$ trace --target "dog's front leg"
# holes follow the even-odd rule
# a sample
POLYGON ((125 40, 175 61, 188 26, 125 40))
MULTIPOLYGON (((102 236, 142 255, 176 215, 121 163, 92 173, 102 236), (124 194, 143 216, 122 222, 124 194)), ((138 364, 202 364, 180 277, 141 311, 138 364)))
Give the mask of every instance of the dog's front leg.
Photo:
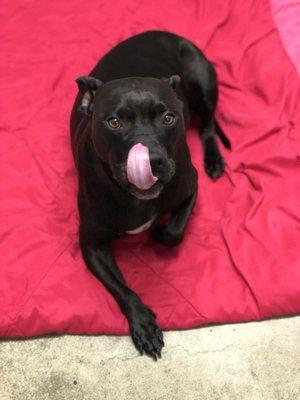
POLYGON ((158 242, 167 246, 173 246, 177 245, 182 241, 187 223, 195 203, 196 199, 196 192, 182 202, 176 209, 171 212, 171 219, 167 223, 163 225, 159 225, 154 228, 152 232, 152 237, 158 242))
POLYGON ((92 272, 104 285, 116 300, 128 321, 132 338, 137 349, 143 354, 143 352, 156 359, 161 356, 161 350, 164 344, 162 332, 158 327, 155 320, 156 316, 151 310, 144 305, 136 293, 133 292, 127 285, 113 257, 109 244, 102 244, 98 247, 88 244, 81 244, 83 257, 87 265, 92 272))

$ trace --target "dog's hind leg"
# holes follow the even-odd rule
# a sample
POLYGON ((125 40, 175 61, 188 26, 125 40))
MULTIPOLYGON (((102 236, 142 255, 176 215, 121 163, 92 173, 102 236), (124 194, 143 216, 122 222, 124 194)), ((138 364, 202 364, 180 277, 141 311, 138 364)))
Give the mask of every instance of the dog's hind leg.
POLYGON ((197 48, 185 40, 180 43, 180 56, 182 67, 182 75, 183 81, 189 100, 189 104, 192 112, 199 116, 201 120, 201 138, 204 149, 204 164, 206 172, 212 179, 217 179, 223 173, 225 165, 223 159, 216 142, 216 135, 218 135, 225 146, 230 148, 230 142, 226 136, 216 124, 214 115, 218 96, 217 80, 215 71, 212 65, 197 48))

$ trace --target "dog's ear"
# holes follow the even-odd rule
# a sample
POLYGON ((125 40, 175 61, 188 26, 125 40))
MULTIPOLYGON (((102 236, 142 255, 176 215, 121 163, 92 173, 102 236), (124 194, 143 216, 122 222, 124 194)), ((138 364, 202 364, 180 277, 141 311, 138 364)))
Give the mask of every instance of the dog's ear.
POLYGON ((179 84, 181 80, 180 76, 178 75, 173 75, 169 78, 168 82, 170 86, 174 89, 176 89, 176 88, 179 84))
POLYGON ((80 92, 83 96, 79 110, 81 112, 89 117, 92 115, 93 108, 94 104, 94 100, 95 94, 98 88, 103 84, 100 80, 93 77, 87 76, 83 76, 76 79, 77 84, 80 92))
POLYGON ((179 84, 181 80, 180 76, 178 75, 172 75, 171 77, 167 78, 162 78, 163 81, 167 83, 175 90, 179 84))

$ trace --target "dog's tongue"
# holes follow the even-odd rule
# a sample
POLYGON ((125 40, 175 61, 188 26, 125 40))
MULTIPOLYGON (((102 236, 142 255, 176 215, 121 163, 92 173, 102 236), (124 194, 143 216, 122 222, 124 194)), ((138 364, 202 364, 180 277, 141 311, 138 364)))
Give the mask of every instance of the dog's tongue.
POLYGON ((127 175, 128 181, 137 187, 142 190, 150 189, 158 179, 158 178, 153 175, 150 162, 149 151, 148 147, 145 146, 140 143, 138 143, 131 148, 128 154, 127 165, 127 175))

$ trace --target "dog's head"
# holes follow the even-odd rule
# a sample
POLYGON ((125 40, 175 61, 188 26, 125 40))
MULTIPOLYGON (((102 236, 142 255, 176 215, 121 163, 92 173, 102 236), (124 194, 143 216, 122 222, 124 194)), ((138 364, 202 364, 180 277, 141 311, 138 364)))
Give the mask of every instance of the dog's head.
POLYGON ((118 185, 136 197, 145 200, 157 197, 163 188, 174 176, 176 168, 176 154, 185 137, 185 125, 183 111, 183 104, 176 95, 175 89, 180 81, 180 76, 173 76, 165 79, 145 78, 126 78, 111 81, 105 84, 93 77, 81 77, 77 79, 79 89, 83 96, 81 102, 80 110, 91 118, 92 130, 91 142, 97 155, 107 165, 118 185))

